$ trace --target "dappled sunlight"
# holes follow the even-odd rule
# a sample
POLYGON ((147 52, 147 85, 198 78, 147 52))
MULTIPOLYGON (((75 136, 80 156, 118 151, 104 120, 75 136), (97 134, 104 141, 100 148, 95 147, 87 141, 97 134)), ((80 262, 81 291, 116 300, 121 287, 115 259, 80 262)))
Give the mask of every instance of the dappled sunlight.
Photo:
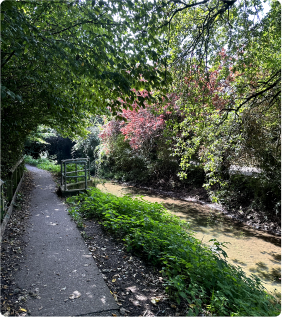
POLYGON ((281 254, 273 252, 268 253, 274 258, 271 260, 272 262, 280 264, 281 262, 281 254))
POLYGON ((138 195, 142 195, 144 200, 154 203, 154 202, 161 203, 171 213, 188 222, 192 231, 194 231, 194 236, 203 243, 209 245, 213 244, 208 241, 215 238, 222 243, 227 243, 225 250, 228 256, 227 260, 232 264, 240 266, 246 273, 249 277, 252 273, 261 278, 264 285, 268 291, 275 292, 280 291, 281 287, 280 283, 281 247, 281 238, 268 234, 264 232, 255 230, 242 224, 223 216, 218 210, 214 210, 196 203, 188 202, 156 194, 152 194, 147 190, 128 187, 114 183, 106 183, 96 186, 101 190, 115 195, 120 197, 128 193, 133 197, 138 195))
POLYGON ((241 266, 246 266, 247 264, 237 259, 231 259, 231 261, 235 264, 237 264, 241 266))
POLYGON ((269 268, 266 264, 262 262, 259 262, 255 264, 257 266, 249 268, 249 271, 257 275, 262 279, 266 281, 280 283, 281 277, 281 271, 280 267, 272 267, 270 270, 269 268))
MULTIPOLYGON (((147 288, 143 289, 138 288, 136 285, 133 285, 126 288, 127 295, 128 293, 130 297, 129 299, 132 304, 136 306, 141 306, 142 302, 145 302, 149 300, 149 301, 155 305, 159 302, 167 299, 167 295, 162 295, 156 296, 155 291, 157 290, 153 289, 150 289, 150 294, 145 295, 145 291, 149 291, 148 290, 147 288)), ((143 315, 144 316, 150 315, 150 311, 146 310, 143 315)))
POLYGON ((146 296, 142 295, 136 295, 137 300, 144 301, 146 301, 148 298, 146 296))
POLYGON ((92 293, 88 292, 86 294, 88 298, 93 299, 94 297, 92 293))

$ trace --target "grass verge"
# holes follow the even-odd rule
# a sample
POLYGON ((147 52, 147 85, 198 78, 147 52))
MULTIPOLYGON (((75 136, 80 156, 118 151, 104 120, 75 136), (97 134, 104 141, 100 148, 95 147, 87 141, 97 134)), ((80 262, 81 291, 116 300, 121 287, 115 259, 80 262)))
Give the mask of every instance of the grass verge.
POLYGON ((280 306, 273 297, 266 292, 259 279, 255 275, 251 278, 247 277, 240 267, 228 264, 225 259, 227 255, 223 249, 224 245, 213 239, 213 248, 204 245, 194 237, 187 223, 168 213, 162 205, 145 201, 127 196, 121 197, 103 193, 96 188, 92 188, 86 193, 68 199, 70 214, 79 222, 80 217, 94 218, 100 220, 107 229, 122 238, 128 250, 145 258, 160 269, 163 274, 167 293, 178 302, 185 300, 190 308, 186 314, 192 316, 204 312, 209 315, 230 316, 274 316, 280 314, 280 306))

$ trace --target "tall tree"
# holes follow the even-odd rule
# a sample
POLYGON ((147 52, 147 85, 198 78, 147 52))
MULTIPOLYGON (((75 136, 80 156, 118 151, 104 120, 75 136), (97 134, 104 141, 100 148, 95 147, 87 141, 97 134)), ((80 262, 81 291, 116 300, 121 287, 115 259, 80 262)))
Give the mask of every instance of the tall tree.
MULTIPOLYGON (((175 125, 177 152, 181 157, 181 166, 183 170, 183 177, 195 153, 204 165, 208 178, 208 186, 218 183, 222 185, 227 185, 229 181, 228 169, 231 163, 238 162, 243 157, 247 157, 248 162, 252 157, 263 172, 262 176, 264 184, 270 184, 269 188, 276 193, 276 200, 280 196, 281 130, 281 67, 280 63, 281 57, 280 49, 281 43, 281 6, 277 1, 273 1, 269 12, 260 20, 255 20, 247 30, 243 28, 233 36, 237 47, 225 45, 225 48, 210 54, 209 64, 202 63, 195 57, 191 60, 194 65, 178 58, 178 64, 175 68, 174 90, 179 96, 178 105, 183 114, 182 122, 175 125)), ((219 30, 217 35, 220 43, 227 43, 225 33, 219 30)), ((244 20, 238 16, 238 24, 244 20)))

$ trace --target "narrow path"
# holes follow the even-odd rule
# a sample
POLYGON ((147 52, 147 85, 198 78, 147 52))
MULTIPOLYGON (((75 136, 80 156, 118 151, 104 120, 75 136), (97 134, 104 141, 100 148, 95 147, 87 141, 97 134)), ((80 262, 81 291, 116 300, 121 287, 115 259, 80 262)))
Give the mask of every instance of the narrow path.
POLYGON ((19 288, 28 290, 30 295, 27 300, 27 307, 31 316, 78 316, 89 315, 96 316, 118 314, 118 307, 115 301, 103 279, 76 226, 68 214, 64 203, 57 197, 55 184, 50 173, 31 166, 27 166, 28 170, 32 172, 34 178, 35 186, 31 196, 29 224, 24 237, 26 244, 24 262, 16 274, 15 279, 19 288))

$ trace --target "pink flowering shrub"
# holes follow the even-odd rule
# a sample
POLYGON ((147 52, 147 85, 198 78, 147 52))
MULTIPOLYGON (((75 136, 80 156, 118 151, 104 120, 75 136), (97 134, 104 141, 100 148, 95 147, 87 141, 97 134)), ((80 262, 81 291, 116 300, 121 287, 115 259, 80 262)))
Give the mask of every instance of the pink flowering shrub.
POLYGON ((119 97, 119 102, 125 107, 118 115, 121 120, 119 121, 113 119, 107 123, 102 127, 102 131, 99 135, 103 143, 107 145, 108 154, 111 150, 111 142, 121 133, 124 137, 124 141, 128 141, 132 150, 142 152, 144 147, 148 150, 155 139, 161 135, 161 131, 165 128, 165 122, 164 118, 166 111, 167 105, 162 107, 154 105, 148 105, 145 100, 145 108, 140 108, 138 102, 140 97, 146 99, 150 93, 146 90, 137 91, 133 89, 136 95, 136 99, 131 104, 119 97))
POLYGON ((165 122, 162 114, 158 116, 152 113, 150 107, 148 106, 145 108, 138 108, 134 107, 133 110, 128 110, 123 109, 122 116, 127 120, 122 122, 121 133, 125 136, 125 140, 129 140, 129 143, 132 149, 137 150, 141 148, 143 144, 147 143, 151 140, 159 136, 161 132, 165 125, 165 122))
MULTIPOLYGON (((135 94, 134 100, 121 96, 117 99, 122 106, 122 110, 117 114, 120 120, 112 119, 103 126, 100 135, 106 154, 110 156, 115 165, 122 158, 121 147, 124 151, 124 156, 138 157, 144 160, 145 164, 151 168, 160 169, 161 160, 165 169, 172 162, 175 170, 175 163, 180 164, 180 158, 185 157, 189 144, 193 145, 196 141, 200 142, 195 149, 196 159, 199 154, 198 150, 203 140, 201 133, 201 127, 215 115, 221 116, 220 111, 224 109, 236 94, 236 77, 241 76, 230 67, 227 67, 229 60, 223 49, 220 53, 220 60, 216 68, 207 71, 199 70, 196 66, 176 80, 167 99, 163 98, 159 103, 151 105, 147 102, 153 93, 144 89, 140 90, 132 89, 135 94), (175 156, 171 157, 174 151, 175 156)), ((120 164, 124 166, 129 164, 128 159, 126 164, 120 164)), ((175 73, 176 78, 180 73, 175 73)), ((139 80, 142 81, 142 73, 139 80)))

